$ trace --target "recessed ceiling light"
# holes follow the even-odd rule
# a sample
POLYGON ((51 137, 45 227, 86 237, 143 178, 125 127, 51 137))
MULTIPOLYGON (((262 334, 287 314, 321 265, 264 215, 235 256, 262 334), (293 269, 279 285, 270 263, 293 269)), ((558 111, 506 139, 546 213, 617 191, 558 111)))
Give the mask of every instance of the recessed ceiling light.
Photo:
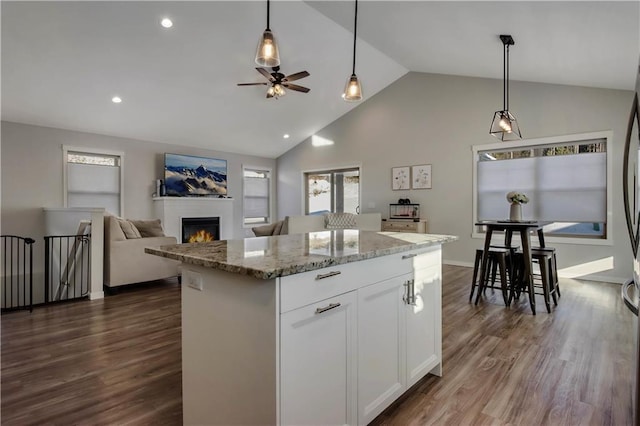
POLYGON ((166 28, 170 28, 173 26, 173 22, 168 18, 163 18, 161 21, 161 23, 162 27, 166 28))
POLYGON ((115 103, 121 103, 122 101, 122 100, 119 96, 116 96, 112 97, 112 102, 115 103))
POLYGON ((288 134, 284 134, 283 137, 285 139, 287 139, 291 136, 288 134))

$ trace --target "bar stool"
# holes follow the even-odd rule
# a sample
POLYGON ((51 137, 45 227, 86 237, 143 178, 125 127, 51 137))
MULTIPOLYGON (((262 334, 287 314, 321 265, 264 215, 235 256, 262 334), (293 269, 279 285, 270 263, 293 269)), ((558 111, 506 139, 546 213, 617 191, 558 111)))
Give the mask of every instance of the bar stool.
POLYGON ((480 295, 488 287, 494 289, 496 288, 495 283, 498 274, 500 279, 500 288, 502 292, 505 305, 509 306, 508 299, 509 301, 508 291, 509 287, 508 282, 508 273, 509 267, 506 265, 511 264, 511 253, 509 249, 505 248, 491 247, 488 253, 487 265, 485 272, 485 276, 478 279, 478 275, 484 250, 482 249, 477 249, 474 264, 474 269, 472 281, 472 286, 469 301, 472 301, 476 286, 478 286, 478 292, 476 300, 477 305, 480 295))
POLYGON ((547 252, 552 254, 553 259, 552 266, 552 272, 553 278, 551 282, 553 287, 555 287, 555 293, 557 293, 557 297, 561 297, 557 272, 557 266, 556 249, 552 247, 532 247, 532 250, 539 250, 547 252))
MULTIPOLYGON (((539 278, 540 282, 539 286, 534 279, 534 288, 533 293, 543 295, 546 308, 548 313, 551 313, 550 299, 553 298, 554 303, 557 307, 556 289, 557 290, 556 280, 553 273, 554 266, 553 261, 553 251, 538 248, 531 250, 532 263, 538 263, 540 270, 539 278), (534 293, 536 287, 541 287, 543 293, 534 293)), ((509 296, 509 305, 515 296, 517 300, 522 292, 529 292, 529 288, 524 286, 514 285, 509 296)), ((524 263, 523 254, 520 252, 515 256, 517 267, 521 272, 524 268, 524 263)))

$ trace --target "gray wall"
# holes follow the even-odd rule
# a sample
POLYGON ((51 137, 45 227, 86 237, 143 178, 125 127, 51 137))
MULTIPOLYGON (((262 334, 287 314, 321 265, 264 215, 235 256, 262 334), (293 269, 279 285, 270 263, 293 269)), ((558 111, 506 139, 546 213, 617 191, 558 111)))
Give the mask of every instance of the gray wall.
POLYGON ((124 217, 141 219, 154 217, 152 195, 155 191, 155 180, 163 177, 163 154, 167 152, 227 159, 228 175, 228 195, 234 198, 233 204, 235 221, 234 237, 241 238, 247 235, 242 226, 242 164, 272 168, 275 174, 275 159, 233 154, 217 151, 135 140, 7 122, 2 122, 1 139, 1 229, 1 233, 34 237, 38 243, 34 249, 36 270, 42 269, 43 236, 45 231, 43 207, 63 207, 63 168, 62 145, 124 151, 124 217))
MULTIPOLYGON (((444 258, 448 263, 472 265, 475 248, 481 248, 482 240, 472 238, 472 145, 494 143, 498 140, 487 134, 494 112, 502 108, 502 81, 498 80, 418 73, 411 72, 316 134, 335 141, 335 145, 315 148, 306 140, 278 158, 278 216, 301 214, 303 207, 302 171, 345 165, 361 164, 361 200, 362 212, 380 211, 384 217, 388 217, 388 204, 397 202, 398 198, 410 198, 412 202, 421 204, 422 217, 429 219, 429 232, 457 235, 461 239, 444 247, 444 258), (391 167, 432 163, 433 190, 391 191, 391 167)), ((613 246, 555 244, 561 268, 613 257, 614 269, 592 271, 588 278, 618 281, 631 276, 630 250, 622 206, 621 174, 623 145, 633 92, 512 81, 510 85, 510 109, 517 118, 526 139, 613 129, 613 146, 608 147, 613 159, 613 246)), ((508 214, 508 205, 505 200, 505 218, 508 214)))

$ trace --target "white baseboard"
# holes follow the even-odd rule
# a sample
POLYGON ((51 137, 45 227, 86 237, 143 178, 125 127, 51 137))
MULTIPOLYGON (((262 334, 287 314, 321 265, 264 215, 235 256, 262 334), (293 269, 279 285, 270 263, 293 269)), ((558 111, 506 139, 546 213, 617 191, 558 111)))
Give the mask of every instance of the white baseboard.
POLYGON ((573 274, 564 274, 559 270, 558 275, 559 278, 564 278, 580 280, 600 282, 619 284, 622 284, 628 280, 628 278, 615 277, 595 275, 577 276, 573 274))
POLYGON ((100 291, 96 292, 90 292, 89 295, 89 299, 92 300, 103 299, 104 297, 104 291, 100 291))
POLYGON ((473 268, 473 263, 469 262, 465 262, 450 260, 443 260, 442 263, 447 265, 456 266, 468 267, 473 268))
MULTIPOLYGON (((590 281, 610 283, 618 284, 622 284, 630 278, 615 277, 596 275, 575 276, 574 274, 563 274, 561 269, 558 274, 559 278, 568 278, 572 279, 590 281)), ((474 264, 471 262, 465 262, 453 260, 443 260, 442 263, 447 265, 473 268, 474 264)))

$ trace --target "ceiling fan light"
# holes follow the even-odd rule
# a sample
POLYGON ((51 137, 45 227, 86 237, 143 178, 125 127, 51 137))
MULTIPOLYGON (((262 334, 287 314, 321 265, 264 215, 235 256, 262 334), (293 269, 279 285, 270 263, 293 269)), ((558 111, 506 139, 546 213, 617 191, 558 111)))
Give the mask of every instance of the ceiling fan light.
POLYGON ((349 78, 346 85, 344 92, 343 99, 350 102, 356 102, 361 100, 363 96, 362 94, 362 90, 360 82, 355 74, 352 74, 349 78))
POLYGON ((274 67, 280 65, 280 60, 279 53, 275 37, 270 29, 266 29, 263 34, 258 44, 255 61, 259 65, 267 67, 274 67))
POLYGON ((515 140, 522 138, 516 118, 507 110, 495 111, 490 131, 489 133, 502 141, 515 140))
POLYGON ((274 84, 276 85, 273 85, 274 92, 274 96, 277 97, 283 96, 286 95, 286 91, 285 91, 283 86, 279 84, 274 84))

